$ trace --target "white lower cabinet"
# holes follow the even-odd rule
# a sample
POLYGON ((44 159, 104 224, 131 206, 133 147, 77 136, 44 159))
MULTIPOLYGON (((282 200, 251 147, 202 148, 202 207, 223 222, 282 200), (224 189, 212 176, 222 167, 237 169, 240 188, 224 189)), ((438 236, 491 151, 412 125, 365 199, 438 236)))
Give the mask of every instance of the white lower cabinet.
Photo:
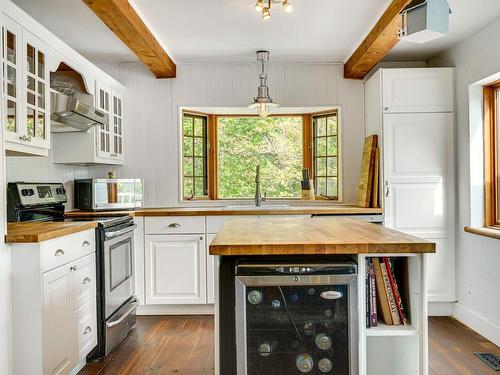
POLYGON ((58 375, 75 374, 85 365, 85 357, 97 344, 96 277, 95 230, 90 230, 40 243, 12 244, 13 295, 13 333, 14 375, 58 375), (63 264, 51 262, 51 257, 64 258, 63 264), (48 267, 49 263, 58 267, 48 267), (44 271, 47 267, 52 269, 44 271))
POLYGON ((145 235, 145 246, 146 304, 206 304, 206 257, 205 234, 195 234, 193 235, 145 235))

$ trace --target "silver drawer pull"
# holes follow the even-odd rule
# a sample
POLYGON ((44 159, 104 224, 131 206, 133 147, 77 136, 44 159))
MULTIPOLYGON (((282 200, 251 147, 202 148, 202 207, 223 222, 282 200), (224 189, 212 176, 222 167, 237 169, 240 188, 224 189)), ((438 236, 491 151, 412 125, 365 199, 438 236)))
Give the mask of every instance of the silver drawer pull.
POLYGON ((57 249, 54 255, 57 256, 63 256, 65 254, 64 250, 60 249, 57 249))
POLYGON ((84 248, 90 246, 90 242, 86 240, 82 243, 82 248, 84 248))
POLYGON ((85 277, 83 281, 82 282, 83 285, 91 283, 91 279, 89 277, 85 277))
POLYGON ((92 333, 92 328, 89 326, 87 326, 84 331, 83 334, 84 335, 86 335, 90 333, 91 331, 92 333))
POLYGON ((76 271, 77 269, 77 267, 75 266, 71 266, 70 269, 70 271, 76 271))
POLYGON ((177 228, 181 227, 181 224, 177 223, 172 223, 167 226, 170 228, 177 228))

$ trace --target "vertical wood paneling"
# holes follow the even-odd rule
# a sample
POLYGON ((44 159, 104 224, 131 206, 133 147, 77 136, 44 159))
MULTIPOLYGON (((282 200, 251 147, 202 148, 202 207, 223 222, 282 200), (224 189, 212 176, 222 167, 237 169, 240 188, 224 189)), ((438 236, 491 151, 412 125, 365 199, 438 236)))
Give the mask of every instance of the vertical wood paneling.
MULTIPOLYGON (((7 180, 71 181, 75 178, 105 176, 109 170, 116 171, 120 177, 142 177, 145 181, 145 205, 150 206, 174 206, 179 204, 179 108, 183 106, 246 106, 256 94, 258 82, 259 66, 254 64, 178 64, 177 79, 169 80, 156 80, 141 64, 127 63, 114 67, 106 66, 127 88, 125 98, 125 165, 121 167, 100 166, 88 167, 77 167, 52 164, 48 158, 7 158, 7 180)), ((362 82, 342 79, 342 65, 338 64, 270 63, 268 69, 271 95, 280 105, 285 107, 336 105, 341 106, 342 120, 343 170, 350 173, 344 173, 343 182, 344 201, 355 201, 364 135, 363 129, 364 95, 362 82)))

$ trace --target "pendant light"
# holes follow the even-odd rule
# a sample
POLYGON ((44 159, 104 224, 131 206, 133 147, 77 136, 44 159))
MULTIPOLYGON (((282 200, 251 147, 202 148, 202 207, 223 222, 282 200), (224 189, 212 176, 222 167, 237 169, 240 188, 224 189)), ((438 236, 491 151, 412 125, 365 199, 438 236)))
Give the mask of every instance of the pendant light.
POLYGON ((270 114, 269 110, 273 107, 278 107, 279 105, 273 102, 273 101, 269 95, 269 89, 267 85, 267 75, 265 72, 265 62, 269 61, 270 52, 266 51, 257 51, 257 61, 261 63, 261 72, 259 76, 260 84, 258 87, 258 93, 253 102, 249 106, 249 108, 257 108, 260 117, 266 117, 270 114))

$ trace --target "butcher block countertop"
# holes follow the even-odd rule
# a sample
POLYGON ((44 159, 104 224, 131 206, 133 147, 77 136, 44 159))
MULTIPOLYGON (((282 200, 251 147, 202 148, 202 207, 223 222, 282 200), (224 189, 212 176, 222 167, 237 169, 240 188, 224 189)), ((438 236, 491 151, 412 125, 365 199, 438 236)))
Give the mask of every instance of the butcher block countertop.
POLYGON ((236 219, 227 221, 210 244, 210 255, 235 256, 262 255, 318 255, 372 253, 435 253, 436 244, 375 224, 360 220, 339 218, 307 218, 263 219, 236 219))
POLYGON ((131 211, 83 212, 85 211, 71 211, 64 213, 68 217, 87 216, 91 217, 104 216, 110 216, 127 214, 138 217, 183 216, 208 216, 241 215, 296 215, 319 214, 335 214, 339 215, 346 214, 357 214, 359 215, 380 214, 384 211, 380 208, 364 208, 348 204, 336 204, 328 205, 309 206, 292 206, 284 208, 270 208, 268 209, 264 207, 256 209, 249 205, 247 209, 243 204, 241 207, 228 209, 220 206, 206 207, 186 207, 164 208, 144 208, 131 211))
POLYGON ((5 237, 5 243, 37 243, 76 233, 95 228, 98 224, 95 222, 36 222, 32 223, 7 223, 7 233, 5 237))

